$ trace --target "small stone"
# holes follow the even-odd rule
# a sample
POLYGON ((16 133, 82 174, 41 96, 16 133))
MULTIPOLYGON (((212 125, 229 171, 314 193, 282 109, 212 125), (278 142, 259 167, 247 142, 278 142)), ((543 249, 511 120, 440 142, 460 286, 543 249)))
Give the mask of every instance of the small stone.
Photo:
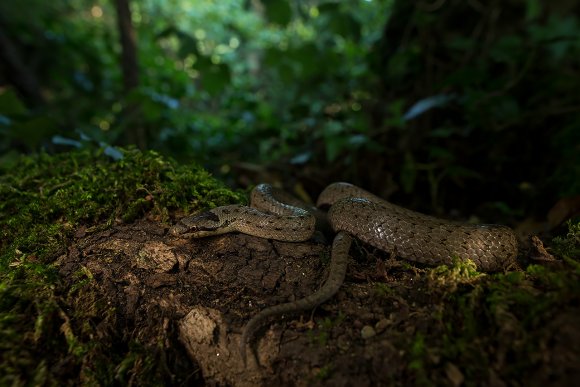
POLYGON ((350 342, 347 335, 342 335, 338 337, 337 342, 337 347, 342 351, 347 351, 350 347, 350 342))
POLYGON ((368 325, 365 325, 361 330, 361 337, 364 339, 368 339, 375 336, 376 335, 376 331, 375 330, 372 326, 368 325))
POLYGON ((391 325, 391 321, 389 319, 383 318, 376 323, 375 326, 376 331, 380 333, 386 330, 389 325, 391 325))

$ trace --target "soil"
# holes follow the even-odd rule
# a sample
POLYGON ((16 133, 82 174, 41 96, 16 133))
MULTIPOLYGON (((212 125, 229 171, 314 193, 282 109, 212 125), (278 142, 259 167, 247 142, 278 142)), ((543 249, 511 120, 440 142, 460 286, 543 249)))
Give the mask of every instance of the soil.
POLYGON ((496 346, 482 349, 490 360, 484 371, 467 371, 461 361, 442 356, 440 349, 427 347, 421 338, 448 334, 442 314, 445 298, 452 290, 448 285, 433 281, 423 268, 412 266, 360 244, 354 246, 345 284, 332 300, 307 313, 273 320, 256 333, 251 343, 252 354, 244 366, 239 353, 239 342, 244 324, 263 308, 303 297, 316 291, 324 281, 329 257, 329 244, 318 241, 299 243, 279 242, 238 234, 191 240, 170 236, 165 226, 152 220, 142 220, 135 223, 88 235, 81 233, 74 246, 59 261, 60 274, 72 284, 79 270, 89 270, 93 279, 92 284, 117 314, 115 326, 102 328, 136 332, 141 344, 169 352, 168 367, 173 369, 175 362, 189 365, 190 380, 176 380, 175 384, 197 383, 212 385, 253 386, 266 385, 314 385, 353 386, 427 384, 458 385, 563 385, 580 379, 580 335, 578 327, 580 309, 578 305, 562 311, 545 328, 542 353, 530 354, 530 363, 541 365, 521 380, 510 379, 510 341, 501 342, 502 336, 514 335, 507 329, 498 333, 496 346))

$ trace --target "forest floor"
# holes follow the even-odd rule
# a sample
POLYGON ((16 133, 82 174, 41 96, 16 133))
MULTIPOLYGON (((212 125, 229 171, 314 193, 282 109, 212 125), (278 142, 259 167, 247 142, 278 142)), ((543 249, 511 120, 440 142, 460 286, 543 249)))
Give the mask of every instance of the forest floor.
MULTIPOLYGON (((554 270, 535 265, 526 271, 516 267, 504 274, 487 275, 474 271, 470 265, 458 264, 451 268, 416 267, 360 244, 354 249, 345 284, 334 298, 313 311, 283 319, 275 319, 256 334, 251 346, 258 359, 250 355, 247 367, 243 364, 238 350, 243 325, 263 308, 303 297, 316 291, 324 280, 329 254, 328 244, 312 242, 300 243, 278 242, 239 234, 191 240, 166 235, 167 228, 157 222, 145 220, 79 238, 66 256, 59 259, 60 274, 74 286, 82 269, 92 274, 91 286, 116 311, 115 323, 103 320, 102 331, 118 330, 119 319, 139 333, 139 341, 152 346, 161 339, 163 349, 187 355, 196 363, 203 381, 209 384, 237 385, 410 385, 571 385, 580 379, 580 307, 578 289, 559 273, 556 285, 554 270)), ((577 268, 569 280, 577 280, 577 268)), ((179 385, 187 380, 174 380, 179 385)))
POLYGON ((319 289, 326 276, 329 259, 329 243, 319 239, 301 243, 279 242, 237 234, 191 240, 170 235, 167 231, 178 218, 200 209, 243 201, 240 194, 227 189, 199 167, 177 165, 153 152, 126 150, 122 161, 112 161, 99 153, 83 152, 25 158, 10 173, 0 176, 0 233, 0 385, 292 385, 488 385, 499 386, 537 385, 550 386, 573 385, 580 377, 580 223, 570 221, 555 237, 545 238, 548 253, 536 255, 522 249, 518 263, 504 272, 484 275, 465 262, 449 267, 426 267, 403 261, 357 242, 353 245, 345 283, 335 297, 310 312, 272 320, 256 333, 250 343, 252 355, 244 366, 239 353, 240 334, 248 320, 266 307, 304 297, 319 289))

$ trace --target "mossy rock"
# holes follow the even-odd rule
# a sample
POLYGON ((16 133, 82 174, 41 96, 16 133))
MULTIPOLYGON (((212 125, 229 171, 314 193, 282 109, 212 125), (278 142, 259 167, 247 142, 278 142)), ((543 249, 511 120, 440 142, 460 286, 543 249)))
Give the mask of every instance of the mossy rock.
POLYGON ((186 212, 244 201, 244 194, 230 191, 198 165, 180 165, 156 153, 128 149, 122 151, 123 159, 115 161, 100 151, 87 150, 51 155, 45 153, 21 157, 15 167, 2 172, 0 178, 0 309, 0 385, 55 385, 85 383, 109 384, 122 382, 132 369, 133 381, 161 382, 158 369, 144 349, 129 340, 121 341, 116 348, 105 348, 99 344, 98 328, 87 323, 89 316, 100 315, 104 319, 114 319, 115 314, 87 285, 91 280, 89 271, 77 273, 78 282, 72 287, 61 282, 53 262, 70 248, 75 235, 102 230, 145 217, 168 223, 172 212, 186 212))

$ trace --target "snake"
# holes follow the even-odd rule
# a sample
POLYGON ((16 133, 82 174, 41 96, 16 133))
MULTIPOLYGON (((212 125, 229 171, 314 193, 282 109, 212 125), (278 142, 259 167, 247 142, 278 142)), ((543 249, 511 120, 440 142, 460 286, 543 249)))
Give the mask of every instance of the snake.
POLYGON ((258 237, 282 241, 299 242, 310 240, 315 232, 317 221, 324 219, 336 234, 333 242, 327 280, 318 291, 302 299, 269 307, 256 314, 243 328, 240 344, 240 355, 246 365, 246 346, 254 333, 265 321, 274 316, 293 313, 314 308, 333 297, 338 291, 344 281, 348 263, 348 255, 353 237, 393 256, 428 265, 452 265, 459 260, 473 262, 479 271, 492 272, 505 269, 514 262, 518 252, 518 241, 513 230, 505 225, 460 223, 423 214, 391 203, 357 186, 338 181, 326 187, 319 196, 314 208, 267 184, 259 184, 250 192, 250 206, 234 205, 217 207, 197 215, 182 218, 169 230, 172 235, 190 238, 199 238, 227 233, 237 232, 258 237), (325 218, 320 214, 319 208, 329 208, 325 218))

